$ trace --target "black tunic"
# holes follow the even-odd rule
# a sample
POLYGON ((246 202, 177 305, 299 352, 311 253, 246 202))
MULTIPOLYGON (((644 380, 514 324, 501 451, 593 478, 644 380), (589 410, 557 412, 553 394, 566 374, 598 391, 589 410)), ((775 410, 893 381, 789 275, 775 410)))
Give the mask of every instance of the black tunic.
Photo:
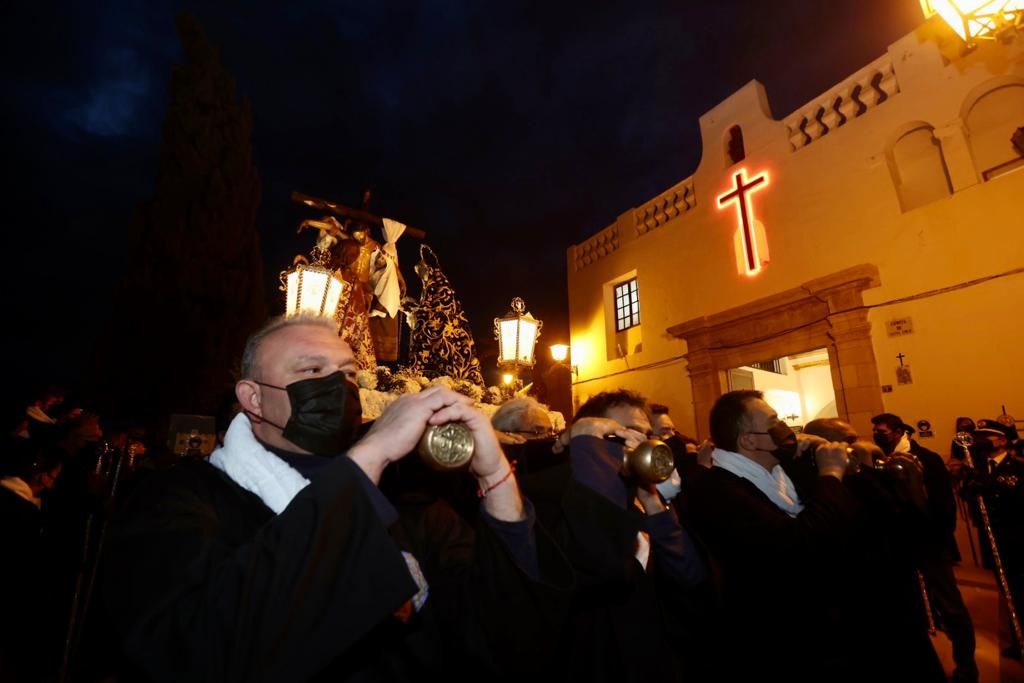
POLYGON ((688 568, 691 578, 682 577, 666 564, 670 559, 652 536, 649 563, 646 570, 635 557, 637 533, 646 526, 643 513, 631 504, 636 489, 623 489, 625 504, 617 503, 579 481, 572 469, 587 457, 601 458, 605 449, 616 450, 621 462, 622 446, 586 435, 572 440, 573 457, 535 452, 519 458, 522 485, 536 505, 538 518, 554 535, 571 562, 577 578, 568 625, 558 641, 559 656, 552 663, 547 680, 592 681, 673 681, 688 673, 683 628, 694 625, 695 578, 703 565, 702 558, 692 557, 688 568))
POLYGON ((838 679, 844 645, 827 629, 833 618, 823 597, 844 587, 826 583, 834 578, 825 574, 853 528, 859 505, 839 480, 832 477, 819 477, 811 483, 802 512, 795 518, 782 511, 751 482, 715 466, 702 475, 698 484, 686 489, 685 511, 699 536, 708 547, 721 571, 724 608, 718 653, 723 680, 743 680, 749 677, 763 677, 775 670, 791 681, 838 679))
POLYGON ((514 563, 491 529, 481 523, 474 541, 448 507, 421 510, 419 526, 405 522, 390 535, 376 513, 350 462, 339 457, 275 516, 261 501, 204 461, 185 462, 141 485, 112 526, 108 543, 106 600, 128 655, 153 679, 172 681, 412 680, 432 672, 459 677, 465 670, 506 672, 529 668, 544 659, 551 628, 559 629, 566 588, 572 583, 568 567, 541 532, 536 535, 542 582, 533 582, 514 563), (395 536, 418 555, 432 591, 423 609, 405 623, 394 615, 417 591, 395 536))

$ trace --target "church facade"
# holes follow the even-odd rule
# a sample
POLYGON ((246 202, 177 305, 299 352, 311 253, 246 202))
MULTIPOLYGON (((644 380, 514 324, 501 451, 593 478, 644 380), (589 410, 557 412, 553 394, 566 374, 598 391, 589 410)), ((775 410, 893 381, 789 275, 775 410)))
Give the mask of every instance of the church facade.
POLYGON ((783 119, 773 117, 765 89, 753 80, 701 117, 702 159, 693 174, 567 251, 574 403, 605 390, 623 387, 641 391, 650 401, 668 405, 679 429, 704 438, 711 404, 729 388, 760 385, 750 379, 771 371, 782 387, 801 373, 808 381, 801 403, 776 409, 796 427, 815 417, 840 416, 868 435, 871 415, 889 410, 921 429, 924 445, 947 452, 956 416, 997 417, 1003 410, 1024 418, 1024 109, 1024 34, 1008 42, 985 42, 969 53, 937 17, 890 46, 886 53, 783 119), (827 386, 828 400, 809 400, 807 386, 827 386))

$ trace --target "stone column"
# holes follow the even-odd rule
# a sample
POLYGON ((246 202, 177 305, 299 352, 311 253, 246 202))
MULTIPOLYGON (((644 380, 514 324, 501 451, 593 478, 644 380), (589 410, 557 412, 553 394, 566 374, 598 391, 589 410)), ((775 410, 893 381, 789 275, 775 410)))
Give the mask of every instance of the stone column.
MULTIPOLYGON (((709 419, 710 411, 715 402, 723 392, 721 373, 715 363, 711 352, 705 343, 704 347, 692 348, 686 355, 688 373, 691 381, 694 406, 694 417, 697 433, 695 437, 699 441, 710 437, 709 430, 709 419)), ((708 342, 708 335, 701 335, 690 343, 695 346, 701 341, 708 342)))
POLYGON ((831 326, 830 337, 835 341, 829 350, 830 360, 833 364, 833 378, 838 411, 857 431, 862 437, 866 437, 872 432, 870 418, 884 411, 880 385, 866 308, 843 313, 829 314, 828 319, 831 326))

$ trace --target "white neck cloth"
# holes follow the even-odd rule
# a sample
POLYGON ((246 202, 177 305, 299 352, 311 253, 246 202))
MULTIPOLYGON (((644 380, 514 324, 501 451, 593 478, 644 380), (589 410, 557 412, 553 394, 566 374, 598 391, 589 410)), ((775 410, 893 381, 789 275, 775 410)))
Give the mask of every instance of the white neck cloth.
POLYGON ((716 448, 712 453, 713 466, 721 468, 752 483, 780 509, 795 518, 804 508, 791 480, 780 465, 776 465, 770 472, 761 465, 738 453, 716 448))

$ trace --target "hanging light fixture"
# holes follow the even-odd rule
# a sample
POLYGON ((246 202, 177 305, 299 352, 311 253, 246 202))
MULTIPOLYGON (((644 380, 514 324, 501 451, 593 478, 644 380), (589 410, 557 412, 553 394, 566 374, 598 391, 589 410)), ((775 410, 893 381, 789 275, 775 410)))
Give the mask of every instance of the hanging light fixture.
POLYGON ((995 39, 1003 30, 1019 28, 1024 20, 1024 0, 920 0, 925 17, 929 18, 937 14, 964 40, 968 48, 974 47, 979 39, 995 39))
POLYGON ((517 296, 511 303, 511 308, 505 316, 494 320, 495 336, 499 343, 498 367, 511 367, 515 372, 522 368, 531 368, 535 365, 534 351, 536 342, 543 324, 526 311, 524 301, 517 296))

